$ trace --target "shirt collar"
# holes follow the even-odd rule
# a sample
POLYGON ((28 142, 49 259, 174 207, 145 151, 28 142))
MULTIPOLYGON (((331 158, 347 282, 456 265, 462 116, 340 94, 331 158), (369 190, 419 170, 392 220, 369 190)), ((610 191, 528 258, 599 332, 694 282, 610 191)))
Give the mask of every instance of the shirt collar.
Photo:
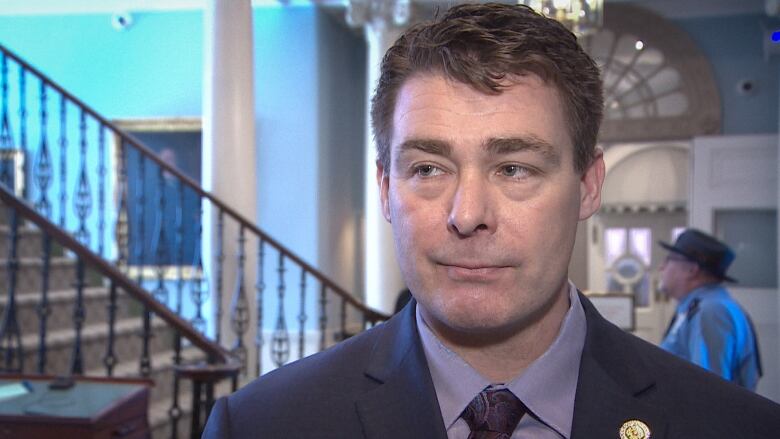
POLYGON ((677 313, 686 313, 694 299, 698 299, 700 300, 709 295, 719 294, 723 294, 725 291, 721 284, 711 284, 703 285, 693 290, 682 299, 678 304, 676 310, 677 313))
MULTIPOLYGON (((570 281, 569 286, 570 307, 563 320, 559 334, 546 352, 532 363, 523 373, 504 385, 518 397, 539 420, 566 438, 570 437, 581 354, 584 344, 586 328, 585 315, 576 288, 570 281)), ((476 395, 492 383, 482 376, 455 353, 444 346, 426 324, 418 308, 416 312, 417 325, 446 429, 450 428, 458 419, 463 410, 476 395)))

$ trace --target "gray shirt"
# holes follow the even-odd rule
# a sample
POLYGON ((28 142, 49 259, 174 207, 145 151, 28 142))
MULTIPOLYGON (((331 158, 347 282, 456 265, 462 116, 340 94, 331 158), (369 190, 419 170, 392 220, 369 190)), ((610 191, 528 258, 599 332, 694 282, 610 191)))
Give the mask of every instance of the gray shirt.
POLYGON ((507 383, 492 383, 482 376, 455 353, 444 346, 424 321, 418 307, 416 316, 418 329, 449 439, 466 439, 471 431, 460 415, 472 399, 487 387, 508 389, 523 402, 529 411, 521 420, 512 435, 512 439, 550 439, 570 438, 580 360, 586 333, 585 315, 575 287, 570 282, 569 287, 570 307, 565 316, 558 335, 546 352, 532 363, 523 373, 507 383))

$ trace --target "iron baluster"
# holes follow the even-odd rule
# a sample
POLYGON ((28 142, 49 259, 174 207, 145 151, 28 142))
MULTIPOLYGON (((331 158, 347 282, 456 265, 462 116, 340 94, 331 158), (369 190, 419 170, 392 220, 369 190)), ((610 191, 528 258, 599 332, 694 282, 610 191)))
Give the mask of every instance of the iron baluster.
POLYGON ((51 251, 51 238, 48 233, 42 232, 42 282, 41 301, 37 307, 37 312, 39 319, 39 335, 38 358, 38 373, 45 374, 47 351, 46 340, 47 324, 48 318, 51 313, 51 307, 49 301, 49 282, 51 251))
POLYGON ((151 327, 151 313, 148 307, 144 305, 143 316, 143 325, 141 337, 142 337, 142 354, 140 360, 140 365, 139 369, 140 373, 143 377, 149 377, 151 370, 150 341, 152 336, 151 327))
POLYGON ((216 281, 216 299, 215 303, 216 309, 216 327, 215 340, 217 344, 221 344, 222 305, 223 289, 223 264, 225 259, 223 246, 224 234, 224 212, 220 209, 217 222, 217 249, 216 260, 217 264, 216 281))
POLYGON ((325 350, 326 346, 327 312, 326 314, 327 302, 327 295, 326 297, 327 288, 326 284, 322 281, 320 292, 320 314, 319 318, 320 334, 320 351, 325 350))
POLYGON ((305 303, 306 281, 306 271, 302 266, 301 270, 300 293, 300 312, 298 316, 298 320, 300 325, 299 332, 299 358, 303 358, 304 354, 305 338, 305 324, 307 317, 305 310, 305 303))
POLYGON ((182 316, 182 306, 184 281, 183 278, 184 252, 184 210, 185 190, 183 180, 178 180, 178 191, 179 201, 176 210, 176 242, 175 244, 177 252, 176 262, 177 268, 176 299, 176 311, 177 315, 182 316))
MULTIPOLYGON (((196 238, 195 254, 193 264, 194 275, 190 291, 190 296, 195 306, 195 315, 191 320, 192 325, 201 332, 205 333, 206 327, 206 323, 202 313, 203 304, 208 296, 208 283, 204 281, 204 273, 202 261, 202 252, 201 245, 203 233, 203 223, 201 219, 198 223, 198 230, 196 238)), ((200 218, 202 219, 203 215, 203 206, 201 202, 200 207, 200 218)))
POLYGON ((78 257, 77 261, 76 280, 74 284, 76 291, 76 300, 74 306, 73 317, 73 321, 75 333, 75 337, 71 365, 71 373, 77 375, 83 374, 82 339, 82 330, 86 315, 84 304, 84 289, 86 284, 85 279, 85 266, 82 258, 78 257))
MULTIPOLYGON (((179 420, 182 416, 182 411, 179 405, 179 390, 180 386, 178 374, 174 373, 173 376, 173 384, 172 405, 168 412, 171 424, 171 439, 178 439, 178 424, 179 420)), ((174 336, 174 354, 173 358, 174 366, 177 366, 181 364, 181 335, 177 330, 174 336)))
POLYGON ((200 380, 194 379, 192 382, 192 415, 191 413, 190 439, 198 439, 199 437, 198 433, 202 427, 200 424, 200 414, 204 404, 203 399, 202 390, 204 383, 200 380))
POLYGON ((30 195, 28 191, 27 179, 29 174, 29 165, 27 145, 27 129, 26 74, 26 69, 21 64, 19 67, 19 81, 20 85, 19 96, 19 113, 20 121, 19 125, 20 129, 20 148, 22 155, 22 197, 25 199, 29 199, 30 195))
POLYGON ((19 223, 18 212, 11 207, 10 216, 10 238, 9 255, 7 263, 8 297, 0 327, 0 355, 2 355, 2 362, 3 372, 11 372, 22 373, 24 361, 20 327, 18 322, 15 293, 17 285, 17 277, 19 265, 18 256, 19 223))
POLYGON ((60 190, 59 201, 60 205, 59 226, 64 229, 65 228, 66 214, 67 190, 67 147, 68 143, 67 138, 67 112, 66 99, 64 95, 60 95, 60 136, 59 140, 60 150, 60 190))
MULTIPOLYGON (((143 287, 145 260, 145 203, 146 199, 145 195, 146 177, 146 157, 139 152, 139 170, 140 180, 138 199, 138 214, 136 220, 139 221, 139 241, 136 242, 138 258, 138 268, 137 283, 143 287)), ((143 327, 141 335, 142 341, 142 353, 139 368, 141 375, 145 377, 149 376, 151 369, 151 361, 149 352, 149 348, 151 333, 151 314, 147 306, 144 306, 143 313, 143 327)))
POLYGON ((203 315, 202 308, 208 294, 207 283, 204 279, 204 273, 202 263, 199 257, 197 262, 193 267, 195 272, 194 274, 190 291, 190 296, 195 306, 195 314, 190 322, 196 329, 203 333, 206 331, 206 323, 203 315))
POLYGON ((105 218, 105 213, 106 196, 105 191, 107 170, 105 152, 106 147, 105 142, 105 128, 102 124, 98 124, 98 208, 98 254, 104 257, 106 219, 105 218))
POLYGON ((135 215, 135 219, 138 223, 138 237, 133 239, 136 249, 136 253, 137 259, 136 263, 138 267, 137 282, 139 285, 143 285, 143 280, 145 264, 145 211, 146 160, 145 156, 138 152, 139 158, 139 177, 137 181, 139 181, 137 199, 137 211, 135 215))
POLYGON ((50 153, 48 145, 47 130, 47 91, 45 82, 41 79, 40 88, 40 146, 35 166, 35 181, 39 190, 38 199, 35 205, 36 209, 48 218, 51 217, 51 204, 48 198, 48 190, 52 180, 52 166, 50 153))
POLYGON ((0 67, 0 86, 2 89, 2 120, 0 124, 0 153, 9 155, 0 156, 2 166, 0 166, 0 181, 5 184, 10 188, 13 188, 13 184, 11 170, 12 157, 14 144, 9 117, 8 98, 8 70, 7 55, 3 52, 2 64, 0 67))
POLYGON ((120 269, 124 271, 128 267, 129 261, 129 224, 128 207, 127 200, 128 194, 125 141, 120 139, 118 150, 119 176, 118 174, 118 209, 116 227, 115 231, 118 257, 117 263, 120 269))
POLYGON ((278 302, 278 316, 276 326, 272 338, 272 351, 271 349, 272 358, 277 367, 280 367, 286 363, 289 357, 289 334, 287 328, 285 316, 284 305, 285 287, 284 274, 286 270, 284 267, 284 254, 280 252, 279 257, 279 263, 278 270, 279 276, 278 293, 279 297, 278 302))
POLYGON ((235 335, 236 340, 231 352, 236 355, 241 362, 243 371, 247 372, 247 352, 243 339, 248 328, 249 320, 249 309, 244 286, 245 276, 244 272, 245 258, 245 227, 242 225, 239 232, 238 246, 238 274, 235 291, 231 301, 231 327, 235 335))
POLYGON ((76 239, 80 241, 84 246, 89 247, 90 239, 90 232, 87 227, 86 220, 91 211, 92 199, 87 171, 87 131, 86 114, 83 108, 80 115, 79 131, 80 129, 80 172, 77 185, 74 203, 75 210, 79 221, 79 227, 75 235, 76 239))
POLYGON ((165 221, 165 209, 166 205, 165 194, 165 179, 162 167, 158 167, 158 211, 155 216, 158 220, 157 222, 159 229, 157 234, 156 255, 157 285, 153 293, 156 299, 162 303, 168 304, 168 292, 165 283, 165 264, 167 255, 166 248, 165 221))
POLYGON ((118 361, 114 351, 117 302, 117 287, 115 282, 111 281, 109 289, 109 302, 107 306, 108 316, 108 332, 107 349, 106 354, 103 359, 103 362, 106 368, 107 374, 109 377, 113 376, 113 370, 118 361))
POLYGON ((262 372, 262 348, 264 344, 263 329, 263 297, 265 288, 264 275, 264 240, 260 239, 258 246, 257 279, 256 286, 255 285, 256 293, 257 317, 255 344, 257 348, 257 353, 256 376, 260 376, 262 372))
POLYGON ((341 301, 340 324, 340 340, 344 340, 347 338, 346 323, 346 319, 347 303, 344 297, 341 297, 341 301))

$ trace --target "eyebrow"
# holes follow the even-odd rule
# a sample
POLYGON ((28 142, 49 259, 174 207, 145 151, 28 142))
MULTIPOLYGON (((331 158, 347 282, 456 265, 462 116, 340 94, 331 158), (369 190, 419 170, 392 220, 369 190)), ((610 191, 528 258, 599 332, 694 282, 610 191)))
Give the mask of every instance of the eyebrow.
POLYGON ((535 136, 528 136, 526 137, 498 138, 489 139, 486 145, 486 150, 492 154, 501 155, 524 151, 531 151, 541 154, 546 162, 550 165, 556 166, 560 164, 561 159, 560 154, 556 148, 551 144, 535 136))
POLYGON ((399 156, 408 151, 412 150, 416 150, 435 155, 446 156, 446 157, 450 156, 452 152, 452 148, 450 144, 444 141, 431 139, 411 139, 405 141, 398 146, 398 156, 399 156))
MULTIPOLYGON (((492 138, 487 141, 484 147, 487 152, 496 155, 505 155, 523 151, 529 151, 541 154, 546 162, 552 166, 556 166, 560 164, 561 159, 560 154, 554 146, 547 142, 535 136, 528 136, 524 137, 498 138, 492 138)), ((410 150, 416 150, 435 155, 447 157, 451 156, 452 152, 452 147, 448 142, 434 139, 409 139, 400 144, 397 150, 397 157, 410 150)))

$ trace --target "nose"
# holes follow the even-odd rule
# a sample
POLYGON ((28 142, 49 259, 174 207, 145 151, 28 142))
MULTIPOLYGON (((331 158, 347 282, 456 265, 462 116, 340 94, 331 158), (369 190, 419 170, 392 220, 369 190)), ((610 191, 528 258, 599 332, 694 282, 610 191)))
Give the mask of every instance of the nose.
POLYGON ((465 237, 485 232, 492 233, 496 227, 489 189, 489 182, 476 173, 462 173, 459 177, 457 186, 452 199, 452 204, 448 220, 448 229, 460 236, 465 237))

